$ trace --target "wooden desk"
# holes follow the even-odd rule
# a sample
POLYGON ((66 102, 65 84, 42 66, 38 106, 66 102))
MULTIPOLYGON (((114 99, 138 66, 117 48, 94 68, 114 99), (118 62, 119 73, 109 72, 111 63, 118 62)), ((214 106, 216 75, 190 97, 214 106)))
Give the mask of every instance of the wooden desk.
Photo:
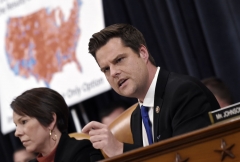
POLYGON ((228 121, 224 121, 189 133, 171 138, 154 144, 153 145, 141 148, 131 151, 125 153, 114 157, 102 160, 101 162, 164 162, 225 162, 240 162, 240 118, 235 118, 228 121))

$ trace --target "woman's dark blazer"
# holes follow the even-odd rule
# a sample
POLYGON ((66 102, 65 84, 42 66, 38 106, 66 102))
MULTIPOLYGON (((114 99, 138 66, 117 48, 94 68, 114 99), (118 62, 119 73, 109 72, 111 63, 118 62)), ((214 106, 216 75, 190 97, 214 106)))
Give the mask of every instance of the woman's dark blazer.
MULTIPOLYGON (((91 142, 88 140, 77 140, 74 138, 70 138, 67 133, 63 133, 61 136, 56 152, 54 162, 95 162, 99 160, 103 159, 103 155, 102 155, 100 150, 94 149, 91 142)), ((37 162, 37 160, 35 159, 31 161, 29 162, 37 162)))

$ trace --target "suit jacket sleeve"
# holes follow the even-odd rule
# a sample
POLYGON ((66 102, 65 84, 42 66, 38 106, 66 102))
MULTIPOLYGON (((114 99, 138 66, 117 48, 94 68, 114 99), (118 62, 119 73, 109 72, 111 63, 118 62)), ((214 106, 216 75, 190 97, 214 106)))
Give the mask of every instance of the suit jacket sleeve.
POLYGON ((125 152, 133 150, 138 148, 142 146, 140 146, 132 144, 124 143, 123 153, 124 152, 125 152))
POLYGON ((169 110, 165 110, 170 112, 165 114, 169 114, 169 118, 165 117, 166 120, 170 119, 172 132, 172 136, 180 135, 181 134, 192 131, 197 129, 202 128, 211 124, 209 119, 208 112, 216 109, 220 107, 219 106, 216 100, 212 94, 207 89, 197 82, 196 82, 188 81, 190 82, 185 82, 179 85, 172 94, 172 98, 169 99, 172 100, 167 102, 169 103, 166 103, 170 105, 169 110))

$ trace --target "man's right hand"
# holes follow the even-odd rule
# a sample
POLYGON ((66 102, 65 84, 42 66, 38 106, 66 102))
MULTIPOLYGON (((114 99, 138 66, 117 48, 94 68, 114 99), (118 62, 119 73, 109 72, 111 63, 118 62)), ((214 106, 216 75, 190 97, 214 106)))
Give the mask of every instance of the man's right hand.
POLYGON ((103 150, 109 158, 110 157, 123 153, 123 143, 118 141, 114 136, 110 130, 108 129, 107 125, 94 121, 93 121, 89 123, 82 129, 83 134, 84 133, 85 133, 89 134, 90 138, 90 140, 92 143, 94 148, 103 150))

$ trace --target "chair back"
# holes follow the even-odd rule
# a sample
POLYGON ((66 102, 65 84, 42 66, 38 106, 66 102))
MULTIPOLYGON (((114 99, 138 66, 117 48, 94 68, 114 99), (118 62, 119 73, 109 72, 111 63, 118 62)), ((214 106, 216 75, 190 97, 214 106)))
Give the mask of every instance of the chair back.
POLYGON ((118 141, 125 142, 123 143, 128 143, 132 144, 133 142, 132 134, 130 126, 131 115, 132 113, 136 108, 138 104, 139 103, 137 103, 133 105, 126 110, 117 118, 109 125, 109 128, 118 141))

